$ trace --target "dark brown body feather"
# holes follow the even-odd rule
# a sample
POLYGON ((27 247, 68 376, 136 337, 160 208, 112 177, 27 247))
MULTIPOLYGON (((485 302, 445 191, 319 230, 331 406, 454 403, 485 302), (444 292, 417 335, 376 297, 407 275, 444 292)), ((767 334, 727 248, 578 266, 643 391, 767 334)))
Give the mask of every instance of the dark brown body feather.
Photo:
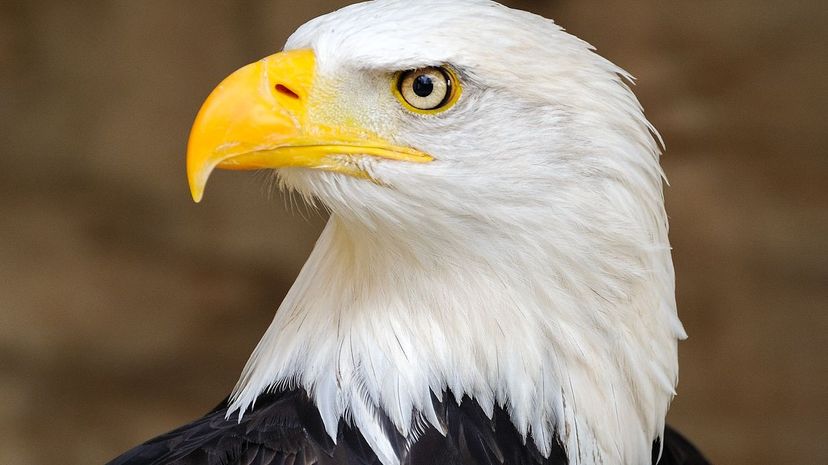
MULTIPOLYGON (((318 410, 304 391, 294 390, 262 395, 257 399, 255 408, 238 421, 236 414, 225 420, 228 406, 226 401, 201 419, 138 446, 112 461, 109 465, 382 465, 359 432, 342 421, 336 443, 328 437, 318 410)), ((390 433, 392 444, 400 456, 402 465, 566 465, 568 461, 562 447, 556 443, 549 457, 544 459, 530 439, 525 444, 502 408, 496 408, 492 418, 487 417, 475 401, 465 397, 460 405, 450 400, 454 397, 448 392, 443 403, 435 401, 439 420, 447 427, 445 436, 433 427, 427 427, 415 443, 407 448, 403 438, 390 433)), ((664 437, 664 449, 659 465, 708 465, 707 461, 687 440, 668 427, 664 437)), ((655 464, 659 448, 655 443, 653 455, 655 464)), ((388 431, 394 431, 385 419, 388 431)))

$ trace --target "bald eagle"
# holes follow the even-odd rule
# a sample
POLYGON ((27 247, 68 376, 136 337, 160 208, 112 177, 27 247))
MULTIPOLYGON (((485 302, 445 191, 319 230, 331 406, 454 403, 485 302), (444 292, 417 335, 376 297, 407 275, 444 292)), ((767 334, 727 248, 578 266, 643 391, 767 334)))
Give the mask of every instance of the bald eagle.
POLYGON ((705 464, 705 459, 664 421, 678 378, 677 342, 686 335, 676 313, 673 270, 663 198, 659 139, 627 84, 631 76, 550 20, 486 0, 380 0, 356 4, 307 22, 290 37, 283 51, 235 71, 212 92, 196 117, 188 145, 187 170, 193 198, 199 202, 213 169, 273 169, 281 186, 329 209, 330 218, 313 251, 227 399, 205 417, 137 447, 111 462, 115 465, 225 464, 276 465, 562 464, 579 465, 705 464))

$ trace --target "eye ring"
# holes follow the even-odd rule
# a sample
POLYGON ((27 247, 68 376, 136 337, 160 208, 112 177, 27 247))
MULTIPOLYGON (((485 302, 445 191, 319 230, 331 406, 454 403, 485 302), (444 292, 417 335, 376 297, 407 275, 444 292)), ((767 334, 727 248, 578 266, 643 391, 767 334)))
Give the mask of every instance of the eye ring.
POLYGON ((405 108, 413 112, 423 114, 433 114, 442 112, 453 106, 459 98, 461 87, 455 73, 449 67, 427 67, 397 72, 393 81, 393 90, 395 95, 405 108))

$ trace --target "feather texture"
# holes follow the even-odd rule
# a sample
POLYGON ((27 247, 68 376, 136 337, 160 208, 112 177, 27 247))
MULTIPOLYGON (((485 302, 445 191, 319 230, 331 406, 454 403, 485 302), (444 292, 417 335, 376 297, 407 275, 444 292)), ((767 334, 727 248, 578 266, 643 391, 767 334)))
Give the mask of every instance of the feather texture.
POLYGON ((473 398, 489 413, 497 406, 505 408, 520 435, 536 437, 541 453, 551 453, 553 438, 558 435, 573 465, 648 463, 652 441, 660 436, 678 378, 677 341, 685 335, 677 315, 657 138, 625 80, 630 76, 548 19, 483 0, 381 0, 353 5, 306 23, 287 42, 286 49, 312 48, 317 57, 317 74, 309 104, 309 119, 368 128, 386 140, 434 155, 435 162, 420 165, 386 162, 369 157, 357 160, 377 183, 319 171, 284 169, 277 172, 282 185, 331 210, 331 219, 312 254, 249 361, 233 393, 231 411, 242 416, 258 395, 272 388, 305 388, 320 408, 327 431, 334 437, 342 419, 359 428, 385 465, 396 465, 385 433, 373 422, 377 412, 384 412, 397 432, 413 442, 422 423, 434 422, 428 409, 431 393, 447 390, 473 398), (432 118, 407 112, 388 89, 395 71, 442 63, 456 69, 463 92, 455 107, 432 118))
MULTIPOLYGON (((359 163, 375 182, 322 171, 283 169, 277 173, 282 186, 328 208, 332 216, 309 259, 248 362, 228 404, 196 428, 183 430, 170 441, 204 434, 180 446, 235 440, 205 450, 234 451, 234 461, 257 460, 266 449, 299 454, 284 443, 242 447, 256 430, 240 432, 217 418, 222 415, 249 426, 261 418, 273 419, 259 396, 269 391, 305 391, 315 407, 313 435, 305 437, 301 454, 325 464, 331 450, 321 433, 361 464, 367 450, 383 465, 397 465, 438 439, 434 432, 446 433, 451 441, 436 448, 456 463, 558 463, 564 455, 571 465, 640 465, 650 463, 654 440, 670 446, 664 422, 678 380, 677 341, 685 336, 675 308, 673 271, 663 197, 658 136, 629 87, 630 76, 550 20, 484 0, 378 0, 354 5, 308 22, 287 41, 286 49, 312 48, 317 69, 306 117, 333 125, 356 125, 390 142, 429 153, 435 161, 418 165, 353 156, 347 162, 359 163), (455 69, 464 93, 453 108, 433 117, 407 112, 389 90, 396 71, 443 64, 455 69), (508 459, 528 451, 505 449, 483 425, 489 419, 514 436, 510 445, 532 440, 534 458, 508 459), (470 401, 475 420, 457 418, 470 401), (356 433, 360 439, 351 445, 346 438, 356 433)), ((295 431, 281 424, 279 434, 295 431)))
MULTIPOLYGON (((319 412, 305 392, 297 390, 266 394, 257 399, 257 407, 239 422, 224 419, 228 406, 226 401, 201 419, 145 443, 111 461, 108 465, 379 465, 379 460, 358 430, 342 424, 335 443, 328 437, 319 412)), ((556 442, 553 453, 545 457, 535 447, 531 438, 525 444, 504 410, 498 407, 490 416, 474 401, 465 396, 459 405, 453 401, 449 392, 444 403, 434 398, 434 409, 443 424, 447 426, 445 434, 432 427, 425 428, 416 444, 407 444, 401 436, 396 436, 394 450, 404 465, 564 465, 568 462, 562 447, 556 442)), ((665 438, 664 456, 659 463, 663 465, 708 465, 702 456, 678 434, 668 429, 665 438)), ((653 465, 659 448, 657 443, 653 450, 653 465)))

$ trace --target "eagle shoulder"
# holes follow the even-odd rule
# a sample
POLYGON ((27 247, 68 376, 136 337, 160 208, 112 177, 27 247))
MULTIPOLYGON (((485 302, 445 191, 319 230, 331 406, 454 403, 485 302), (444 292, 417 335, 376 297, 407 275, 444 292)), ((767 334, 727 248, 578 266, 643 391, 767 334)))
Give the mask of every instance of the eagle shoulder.
MULTIPOLYGON (((240 420, 235 413, 228 418, 229 405, 227 399, 202 418, 141 444, 108 463, 109 465, 382 465, 359 431, 342 420, 335 443, 327 434, 320 413, 304 390, 286 390, 258 396, 253 409, 245 413, 240 420)), ((496 407, 490 418, 477 402, 465 396, 459 404, 453 401, 454 396, 448 392, 443 395, 444 402, 434 401, 438 421, 444 426, 443 431, 426 425, 413 443, 394 433, 389 433, 389 439, 402 465, 567 465, 568 460, 562 446, 556 441, 549 456, 545 458, 534 445, 531 436, 524 440, 503 408, 496 407)), ((664 437, 664 449, 659 465, 709 465, 699 452, 683 437, 668 427, 664 437)), ((654 465, 660 447, 654 446, 654 465)), ((390 426, 388 418, 378 418, 382 422, 390 426)))

